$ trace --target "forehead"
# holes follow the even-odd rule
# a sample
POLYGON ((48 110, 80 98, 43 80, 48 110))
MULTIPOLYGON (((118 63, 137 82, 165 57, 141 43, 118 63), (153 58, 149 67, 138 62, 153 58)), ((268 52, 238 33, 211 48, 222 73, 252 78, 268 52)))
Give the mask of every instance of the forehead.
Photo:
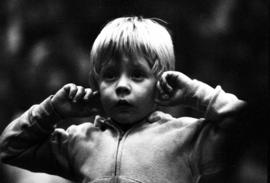
POLYGON ((118 54, 119 55, 114 55, 113 57, 109 59, 107 63, 105 63, 103 67, 107 68, 108 67, 118 67, 120 68, 124 66, 124 67, 131 68, 140 68, 144 69, 151 70, 150 65, 146 57, 140 55, 136 55, 118 54))

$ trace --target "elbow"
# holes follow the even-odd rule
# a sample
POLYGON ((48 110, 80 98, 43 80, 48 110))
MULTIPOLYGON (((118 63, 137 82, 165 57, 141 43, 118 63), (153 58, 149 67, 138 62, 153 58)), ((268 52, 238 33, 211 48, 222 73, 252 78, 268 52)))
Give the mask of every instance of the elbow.
POLYGON ((6 163, 10 162, 8 161, 10 158, 10 156, 8 152, 6 147, 4 146, 3 145, 1 141, 0 148, 0 160, 2 163, 6 163))
POLYGON ((8 158, 8 155, 4 152, 1 151, 0 154, 0 161, 5 164, 8 164, 10 159, 12 158, 8 158))
POLYGON ((15 150, 15 149, 10 146, 10 144, 7 139, 5 139, 1 137, 0 140, 0 160, 2 163, 9 164, 12 160, 13 159, 17 156, 19 152, 15 150))
POLYGON ((1 137, 0 142, 0 161, 3 163, 8 163, 9 158, 10 160, 10 156, 9 154, 11 153, 8 153, 8 148, 2 139, 1 137))

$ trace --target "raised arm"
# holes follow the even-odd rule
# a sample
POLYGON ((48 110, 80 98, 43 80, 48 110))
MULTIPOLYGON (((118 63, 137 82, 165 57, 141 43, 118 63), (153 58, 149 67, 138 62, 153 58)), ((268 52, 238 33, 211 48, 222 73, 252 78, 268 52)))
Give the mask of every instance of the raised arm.
POLYGON ((175 105, 180 104, 188 106, 198 110, 204 113, 204 116, 194 124, 194 129, 196 129, 190 145, 189 160, 192 169, 192 173, 196 178, 198 182, 201 179, 206 182, 221 182, 226 174, 227 166, 230 166, 240 152, 242 139, 242 135, 245 129, 242 128, 243 122, 242 114, 246 106, 245 102, 239 99, 235 95, 224 92, 220 86, 213 88, 206 84, 197 80, 193 80, 181 73, 172 71, 173 72, 166 72, 162 75, 161 79, 157 84, 160 95, 156 102, 162 105, 175 105))
POLYGON ((48 98, 40 104, 33 106, 19 117, 10 123, 3 132, 0 138, 0 156, 3 163, 6 163, 37 172, 44 172, 61 176, 67 178, 72 179, 72 174, 71 167, 69 164, 69 160, 67 142, 68 132, 62 129, 54 127, 56 123, 65 118, 79 116, 88 116, 97 111, 89 102, 96 100, 94 96, 95 94, 89 89, 84 89, 83 87, 79 87, 73 84, 68 84, 59 90, 55 95, 48 98))
MULTIPOLYGON (((225 93, 220 86, 214 88, 204 83, 194 79, 193 80, 188 77, 182 73, 175 71, 168 71, 163 74, 160 80, 157 84, 157 87, 159 91, 159 95, 156 101, 158 104, 168 106, 179 105, 183 105, 197 110, 203 113, 205 118, 211 120, 216 120, 217 118, 221 118, 227 115, 231 115, 235 113, 245 106, 245 102, 239 99, 234 95, 229 93, 225 93)), ((223 125, 222 123, 218 125, 223 125)))
POLYGON ((48 98, 40 104, 33 106, 19 117, 10 123, 3 132, 0 139, 0 156, 3 163, 6 163, 36 172, 46 172, 52 174, 61 175, 61 176, 65 175, 69 168, 64 154, 65 148, 64 150, 65 145, 61 143, 61 147, 58 146, 57 141, 53 139, 57 133, 54 128, 54 124, 56 124, 60 119, 55 113, 50 105, 50 99, 52 98, 48 98))

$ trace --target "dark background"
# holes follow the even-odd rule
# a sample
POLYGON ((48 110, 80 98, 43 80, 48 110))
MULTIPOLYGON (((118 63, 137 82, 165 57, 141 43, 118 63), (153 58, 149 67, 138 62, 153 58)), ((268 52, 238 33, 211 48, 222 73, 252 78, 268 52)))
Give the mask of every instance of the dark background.
MULTIPOLYGON (((164 19, 167 23, 167 27, 171 30, 175 46, 176 60, 176 69, 192 77, 205 82, 212 86, 221 85, 225 91, 235 94, 240 98, 246 100, 250 105, 247 116, 246 143, 243 153, 235 167, 237 167, 233 181, 247 183, 257 183, 266 182, 267 132, 266 123, 268 119, 268 113, 265 108, 269 107, 268 72, 268 1, 264 0, 181 0, 177 1, 145 0, 82 0, 78 1, 64 0, 1 0, 0 6, 0 132, 15 117, 35 103, 39 103, 48 96, 55 93, 60 87, 67 83, 72 82, 88 87, 89 54, 92 43, 101 29, 108 21, 120 16, 131 15, 141 15, 145 17, 154 17, 164 19)), ((40 183, 59 182, 66 182, 65 180, 48 177, 44 175, 32 174, 0 164, 0 183, 25 183, 36 182, 40 183)), ((172 110, 173 115, 197 115, 192 111, 180 107, 172 110)))

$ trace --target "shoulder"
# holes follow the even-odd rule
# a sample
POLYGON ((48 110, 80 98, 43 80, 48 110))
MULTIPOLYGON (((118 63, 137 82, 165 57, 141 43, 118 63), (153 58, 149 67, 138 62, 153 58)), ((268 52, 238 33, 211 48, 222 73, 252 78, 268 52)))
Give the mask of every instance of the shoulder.
POLYGON ((68 139, 75 137, 82 137, 88 135, 91 130, 95 129, 94 125, 90 122, 86 122, 78 125, 73 125, 69 126, 66 130, 62 128, 55 128, 51 135, 51 140, 54 141, 62 141, 62 142, 68 139))
POLYGON ((105 126, 106 118, 100 117, 102 116, 96 115, 93 121, 94 122, 84 122, 78 125, 72 125, 67 128, 66 132, 70 134, 77 135, 88 134, 96 132, 101 132, 104 126, 105 126))
POLYGON ((72 125, 68 127, 66 131, 68 131, 66 132, 70 134, 79 133, 86 132, 88 130, 92 128, 95 128, 95 125, 93 123, 89 122, 85 122, 83 123, 82 123, 78 125, 72 125))
POLYGON ((178 122, 181 123, 182 126, 191 126, 195 124, 199 124, 202 120, 203 121, 202 117, 201 119, 185 116, 184 117, 176 118, 174 119, 178 122))
POLYGON ((202 124, 200 123, 204 120, 203 118, 201 119, 190 117, 185 116, 183 117, 176 118, 167 113, 160 111, 156 111, 150 115, 148 119, 149 121, 153 123, 154 122, 168 126, 173 126, 176 128, 181 128, 191 126, 193 126, 197 124, 202 124))

